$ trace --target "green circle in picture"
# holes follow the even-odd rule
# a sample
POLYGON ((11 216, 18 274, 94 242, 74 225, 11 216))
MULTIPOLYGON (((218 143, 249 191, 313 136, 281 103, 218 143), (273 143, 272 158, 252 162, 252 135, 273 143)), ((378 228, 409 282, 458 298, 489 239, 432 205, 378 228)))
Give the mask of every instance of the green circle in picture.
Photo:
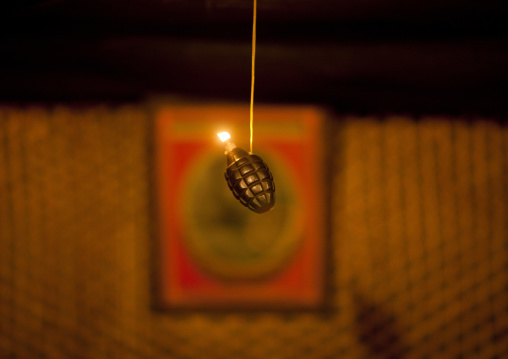
POLYGON ((296 184, 291 182, 288 170, 279 158, 262 153, 259 154, 268 165, 274 177, 276 202, 273 209, 263 214, 254 213, 235 199, 225 180, 226 159, 222 152, 211 155, 205 155, 193 164, 186 174, 182 208, 183 209, 184 237, 185 243, 191 255, 202 270, 209 275, 224 280, 259 280, 275 274, 282 269, 294 253, 302 237, 302 218, 299 204, 300 200, 295 189, 296 184))

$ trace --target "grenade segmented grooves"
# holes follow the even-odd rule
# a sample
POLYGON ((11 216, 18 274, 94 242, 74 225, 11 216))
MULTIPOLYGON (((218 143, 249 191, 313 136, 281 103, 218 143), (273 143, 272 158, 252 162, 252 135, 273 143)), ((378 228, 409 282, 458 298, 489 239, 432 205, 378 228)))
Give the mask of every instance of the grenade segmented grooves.
POLYGON ((228 186, 236 198, 245 206, 257 213, 263 213, 269 210, 274 206, 275 200, 275 185, 271 174, 268 167, 259 156, 247 153, 239 148, 238 155, 241 150, 242 156, 227 167, 225 176, 228 186))

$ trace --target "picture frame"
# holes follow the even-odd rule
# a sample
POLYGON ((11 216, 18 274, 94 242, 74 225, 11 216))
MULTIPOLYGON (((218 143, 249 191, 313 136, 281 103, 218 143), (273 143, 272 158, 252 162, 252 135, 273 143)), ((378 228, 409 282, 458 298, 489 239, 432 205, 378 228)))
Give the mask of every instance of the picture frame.
POLYGON ((328 204, 326 198, 327 178, 324 165, 327 113, 318 107, 308 106, 256 106, 252 150, 266 162, 274 177, 276 201, 274 208, 265 214, 254 213, 237 201, 227 187, 224 174, 227 165, 223 145, 216 134, 228 130, 237 146, 249 151, 249 107, 237 104, 163 105, 155 113, 155 162, 157 229, 157 307, 164 309, 310 309, 323 307, 326 299, 327 232, 328 204))

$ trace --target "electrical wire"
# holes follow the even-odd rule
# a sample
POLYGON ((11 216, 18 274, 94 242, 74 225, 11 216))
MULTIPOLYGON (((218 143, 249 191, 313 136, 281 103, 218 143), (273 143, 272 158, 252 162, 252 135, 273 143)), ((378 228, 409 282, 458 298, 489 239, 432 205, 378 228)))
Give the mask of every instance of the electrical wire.
POLYGON ((256 16, 257 0, 254 0, 253 13, 253 20, 252 43, 252 60, 251 83, 251 87, 250 110, 250 151, 252 154, 253 144, 253 111, 254 93, 255 71, 255 61, 256 39, 256 16))

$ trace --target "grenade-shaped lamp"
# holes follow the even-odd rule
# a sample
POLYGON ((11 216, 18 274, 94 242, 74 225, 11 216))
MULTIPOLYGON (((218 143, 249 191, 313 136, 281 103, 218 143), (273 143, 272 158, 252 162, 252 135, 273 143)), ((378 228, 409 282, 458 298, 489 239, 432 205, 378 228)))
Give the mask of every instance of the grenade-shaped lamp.
POLYGON ((237 199, 245 206, 257 213, 263 213, 268 211, 274 206, 275 200, 275 185, 271 174, 268 167, 259 156, 249 153, 238 147, 230 140, 230 136, 226 131, 217 135, 225 144, 225 153, 227 157, 227 167, 225 173, 225 177, 229 188, 237 199))

